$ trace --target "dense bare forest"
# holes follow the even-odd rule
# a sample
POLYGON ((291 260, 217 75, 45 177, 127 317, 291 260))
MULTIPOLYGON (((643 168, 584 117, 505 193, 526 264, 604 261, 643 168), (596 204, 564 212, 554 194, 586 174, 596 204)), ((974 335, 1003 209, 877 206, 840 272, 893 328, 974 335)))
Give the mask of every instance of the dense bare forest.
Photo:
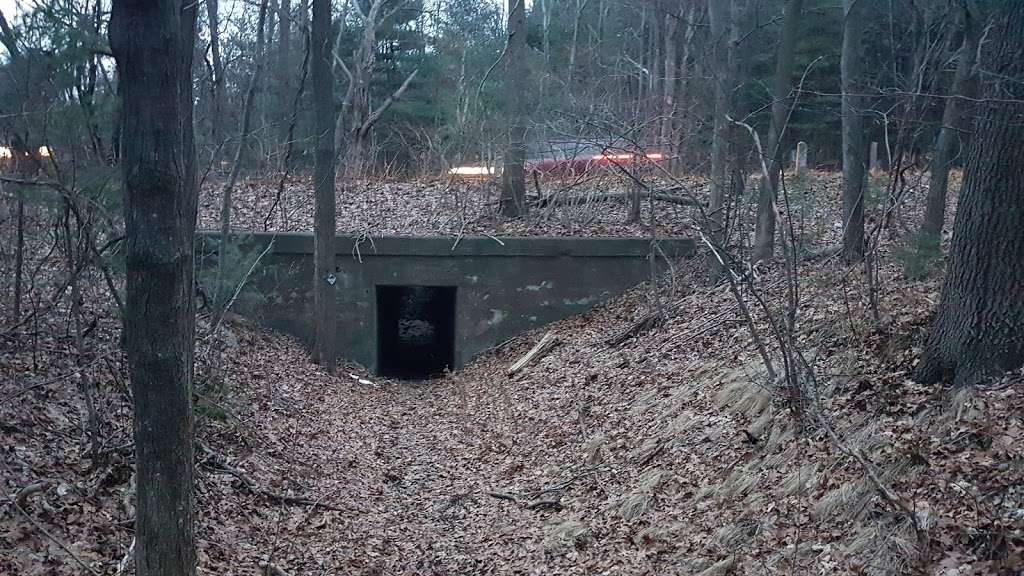
POLYGON ((867 574, 1024 575, 1024 2, 986 0, 0 0, 0 574, 190 575, 199 574, 867 574))

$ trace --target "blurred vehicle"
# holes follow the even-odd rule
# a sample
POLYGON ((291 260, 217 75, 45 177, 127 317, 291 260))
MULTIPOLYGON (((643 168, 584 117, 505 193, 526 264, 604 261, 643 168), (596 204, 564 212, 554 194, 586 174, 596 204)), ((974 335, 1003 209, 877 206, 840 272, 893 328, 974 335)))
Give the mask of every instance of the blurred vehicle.
POLYGON ((51 156, 51 149, 47 146, 40 146, 34 150, 30 149, 28 150, 7 146, 0 146, 0 171, 17 174, 21 176, 27 176, 32 175, 39 171, 46 159, 51 156))
MULTIPOLYGON (((523 164, 528 178, 534 175, 545 176, 575 177, 622 169, 635 169, 638 164, 647 164, 663 160, 665 156, 661 152, 641 151, 633 151, 573 142, 547 142, 533 147, 531 157, 523 164)), ((449 171, 450 176, 461 179, 489 179, 501 175, 501 166, 486 166, 478 164, 453 167, 449 171)))

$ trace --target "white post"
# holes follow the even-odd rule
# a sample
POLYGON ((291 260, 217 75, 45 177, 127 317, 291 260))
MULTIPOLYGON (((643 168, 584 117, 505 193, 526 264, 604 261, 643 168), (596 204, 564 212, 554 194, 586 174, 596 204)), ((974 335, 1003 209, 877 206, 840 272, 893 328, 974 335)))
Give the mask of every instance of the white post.
POLYGON ((795 171, 797 176, 801 176, 805 174, 807 170, 807 146, 806 142, 800 141, 797 145, 795 155, 795 171))

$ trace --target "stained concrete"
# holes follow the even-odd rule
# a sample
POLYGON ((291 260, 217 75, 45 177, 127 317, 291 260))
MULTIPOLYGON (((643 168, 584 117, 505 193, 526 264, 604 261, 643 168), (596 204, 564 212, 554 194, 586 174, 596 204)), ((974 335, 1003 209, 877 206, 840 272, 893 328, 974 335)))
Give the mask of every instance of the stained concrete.
MULTIPOLYGON (((584 311, 649 279, 651 240, 640 238, 510 237, 464 236, 456 241, 451 237, 388 237, 358 240, 350 237, 337 237, 338 354, 374 370, 378 370, 377 285, 455 286, 456 290, 454 360, 456 368, 465 365, 473 356, 520 333, 584 311)), ((312 337, 311 306, 313 235, 261 233, 244 236, 251 255, 274 243, 250 278, 249 285, 259 297, 240 300, 234 311, 307 341, 312 337)), ((660 250, 670 258, 685 257, 694 251, 692 239, 658 239, 660 250)), ((201 234, 202 267, 213 265, 217 234, 201 234)), ((665 265, 659 252, 658 267, 665 265)))

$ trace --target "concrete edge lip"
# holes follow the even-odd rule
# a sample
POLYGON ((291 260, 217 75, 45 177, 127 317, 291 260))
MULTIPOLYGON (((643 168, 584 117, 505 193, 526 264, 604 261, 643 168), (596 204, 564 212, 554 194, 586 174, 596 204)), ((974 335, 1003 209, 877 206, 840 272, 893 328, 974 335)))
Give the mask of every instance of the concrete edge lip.
MULTIPOLYGON (((336 238, 336 251, 339 256, 364 257, 388 256, 469 257, 476 256, 499 257, 532 256, 537 257, 579 256, 602 257, 645 256, 650 253, 651 238, 643 237, 498 236, 464 235, 456 242, 457 236, 408 236, 388 235, 376 237, 360 237, 341 235, 336 238)), ((313 254, 313 233, 257 233, 238 233, 239 240, 265 245, 273 239, 274 244, 273 254, 313 254)), ((696 249, 693 239, 674 237, 655 237, 663 253, 671 257, 679 257, 691 254, 696 249)), ((201 230, 196 232, 206 252, 216 252, 216 246, 210 242, 220 236, 217 231, 201 230)))

